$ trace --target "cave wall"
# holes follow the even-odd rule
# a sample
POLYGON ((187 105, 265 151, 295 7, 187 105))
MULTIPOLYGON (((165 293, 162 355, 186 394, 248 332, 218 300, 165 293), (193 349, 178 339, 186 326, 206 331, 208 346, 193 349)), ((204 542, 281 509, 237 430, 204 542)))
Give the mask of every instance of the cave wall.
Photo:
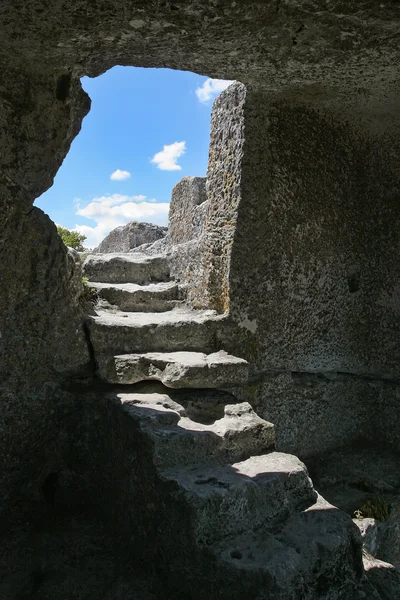
POLYGON ((0 305, 0 387, 1 401, 0 420, 1 492, 0 513, 6 504, 17 505, 21 498, 39 489, 40 483, 60 462, 65 448, 62 430, 64 417, 71 412, 72 399, 61 390, 60 384, 74 374, 84 374, 90 362, 82 321, 84 311, 79 299, 81 291, 81 279, 79 268, 57 234, 56 225, 39 209, 32 206, 33 200, 49 186, 69 147, 70 142, 79 130, 81 117, 88 111, 89 103, 78 82, 70 89, 70 99, 57 100, 57 78, 52 74, 42 78, 30 76, 23 69, 17 73, 2 72, 0 144, 1 191, 0 280, 1 284, 0 305))
POLYGON ((232 344, 251 360, 256 388, 254 401, 260 414, 277 425, 278 448, 306 456, 360 437, 395 441, 398 437, 396 420, 389 422, 393 409, 386 408, 374 381, 396 381, 399 372, 400 286, 400 247, 399 243, 400 189, 397 121, 380 122, 379 128, 372 117, 339 110, 335 103, 321 104, 304 99, 247 92, 243 115, 244 147, 238 153, 241 157, 240 197, 232 247, 228 262, 230 316, 243 332, 232 344))
MULTIPOLYGON (((0 277, 1 422, 0 431, 3 500, 20 495, 23 481, 39 480, 54 467, 53 452, 68 453, 57 440, 76 405, 65 400, 60 382, 69 374, 80 372, 89 359, 81 325, 81 316, 71 282, 71 264, 47 216, 32 208, 33 201, 50 186, 90 105, 78 82, 81 75, 97 76, 115 64, 185 69, 209 76, 242 81, 254 95, 246 110, 243 135, 236 137, 243 173, 230 189, 241 189, 239 221, 232 249, 230 273, 232 314, 245 336, 236 343, 252 360, 257 377, 267 369, 343 368, 395 376, 398 357, 395 342, 397 304, 388 280, 397 280, 394 199, 398 182, 392 170, 397 153, 397 129, 367 133, 369 127, 359 124, 359 112, 371 110, 373 125, 398 116, 399 46, 397 5, 390 3, 335 0, 329 3, 301 0, 290 2, 182 0, 178 2, 138 0, 135 4, 117 0, 45 3, 41 0, 6 0, 0 10, 0 33, 2 44, 0 79, 0 277), (262 268, 268 273, 270 263, 291 285, 292 295, 272 276, 260 282, 262 268), (337 198, 316 167, 325 168, 325 158, 328 170, 323 176, 340 188, 337 198), (284 194, 288 218, 284 220, 271 200, 282 202, 284 194), (338 219, 337 237, 322 239, 322 232, 331 228, 338 219), (291 260, 295 252, 308 251, 303 267, 291 260), (321 307, 329 293, 338 294, 337 301, 329 303, 326 315, 321 307), (308 227, 302 205, 312 210, 315 222, 308 227), (314 313, 307 302, 310 286, 316 292, 314 313), (298 183, 287 168, 289 158, 300 173, 298 183), (318 287, 324 268, 329 274, 329 284, 318 287), (314 174, 326 198, 316 198, 314 174), (337 203, 337 210, 322 217, 322 210, 337 203), (286 252, 279 239, 290 232, 286 252), (313 167, 308 180, 300 169, 313 167), (359 281, 360 291, 352 293, 348 289, 359 281), (347 178, 333 178, 335 168, 347 178), (386 295, 378 302, 378 285, 386 295), (353 234, 347 222, 355 218, 353 234), (291 247, 291 243, 303 236, 303 242, 291 247), (294 219, 302 225, 296 234, 294 219), (353 185, 350 172, 358 172, 353 185), (336 99, 336 113, 329 104, 336 99), (299 98, 312 99, 311 106, 299 98), (310 258, 312 250, 322 255, 310 258), (360 314, 360 329, 354 325, 360 314)), ((230 253, 234 227, 226 226, 226 241, 214 240, 223 253, 207 273, 209 288, 220 310, 227 309, 227 270, 221 278, 215 275, 230 253)), ((260 401, 276 422, 282 412, 269 410, 263 393, 260 401)), ((219 228, 217 204, 209 233, 219 228)), ((209 172, 218 189, 221 174, 209 172)), ((380 430, 392 421, 386 416, 380 430)), ((225 160, 235 162, 234 154, 225 160)))

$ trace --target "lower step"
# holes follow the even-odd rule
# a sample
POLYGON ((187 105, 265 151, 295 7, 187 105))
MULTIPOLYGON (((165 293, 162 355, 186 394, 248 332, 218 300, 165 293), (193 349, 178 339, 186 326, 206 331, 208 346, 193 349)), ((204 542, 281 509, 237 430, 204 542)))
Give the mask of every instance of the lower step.
POLYGON ((246 384, 248 379, 248 363, 243 359, 232 356, 223 351, 219 351, 208 355, 197 352, 179 352, 118 355, 110 358, 99 358, 99 376, 111 383, 131 384, 146 380, 156 380, 160 381, 169 388, 221 388, 246 384))
POLYGON ((170 310, 182 303, 184 299, 184 289, 175 282, 161 282, 144 286, 130 283, 120 284, 111 284, 107 283, 91 282, 89 287, 93 287, 97 292, 99 297, 116 306, 123 311, 150 312, 160 312, 170 310))
POLYGON ((95 354, 100 359, 101 355, 111 356, 129 353, 136 353, 182 351, 197 351, 210 353, 215 350, 216 340, 219 330, 223 328, 222 318, 213 311, 195 311, 183 306, 166 312, 157 313, 141 312, 137 313, 96 309, 96 315, 88 317, 87 321, 95 354))
POLYGON ((229 537, 236 536, 246 532, 270 529, 281 524, 292 514, 308 507, 316 501, 317 496, 304 464, 295 456, 275 452, 264 455, 251 457, 245 461, 234 464, 208 468, 189 468, 170 469, 164 472, 165 479, 174 483, 176 499, 190 506, 192 514, 192 528, 198 545, 208 546, 229 537))
POLYGON ((275 447, 275 435, 274 426, 256 415, 248 403, 239 403, 222 407, 223 413, 220 418, 209 425, 195 421, 188 416, 185 407, 166 393, 120 393, 118 396, 126 414, 132 419, 132 425, 139 428, 152 447, 153 462, 160 471, 177 466, 221 465, 243 460, 253 455, 273 451, 275 447))

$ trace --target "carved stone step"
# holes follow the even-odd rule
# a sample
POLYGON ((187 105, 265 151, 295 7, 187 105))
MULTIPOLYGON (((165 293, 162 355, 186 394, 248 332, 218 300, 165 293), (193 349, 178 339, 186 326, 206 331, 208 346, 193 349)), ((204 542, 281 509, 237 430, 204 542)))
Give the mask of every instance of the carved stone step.
POLYGON ((198 351, 208 353, 215 351, 217 326, 221 323, 221 318, 212 311, 198 311, 179 307, 167 312, 157 313, 135 313, 97 309, 95 315, 88 318, 88 324, 96 357, 101 362, 101 353, 110 356, 131 353, 190 351, 198 351))
POLYGON ((247 402, 224 406, 224 415, 213 423, 208 425, 194 421, 187 416, 184 406, 180 405, 166 393, 120 393, 118 396, 125 411, 141 431, 147 436, 153 447, 153 462, 159 470, 163 470, 173 467, 208 465, 207 467, 240 461, 253 455, 272 451, 275 446, 275 437, 274 426, 257 416, 247 402))
POLYGON ((113 284, 96 282, 91 282, 91 286, 96 290, 100 298, 116 306, 123 311, 150 312, 157 312, 168 311, 181 304, 185 297, 185 289, 174 281, 144 285, 140 285, 132 283, 113 284))
POLYGON ((266 531, 279 526, 293 514, 310 506, 316 501, 317 496, 304 464, 295 456, 275 452, 259 456, 252 456, 245 461, 216 467, 167 469, 163 474, 164 478, 175 483, 175 490, 172 494, 176 500, 189 506, 191 510, 191 529, 198 545, 208 546, 229 537, 234 537, 248 532, 262 530, 266 531))
POLYGON ((154 282, 164 282, 169 280, 170 267, 168 259, 164 256, 160 255, 150 256, 130 253, 128 254, 93 254, 88 256, 83 265, 83 273, 89 280, 94 282, 117 283, 135 283, 140 285, 144 285, 154 282))
POLYGON ((221 388, 238 385, 244 385, 248 379, 248 363, 243 359, 227 354, 224 350, 207 355, 197 352, 181 352, 159 353, 133 354, 119 355, 99 361, 99 373, 102 378, 111 383, 131 384, 146 380, 156 380, 160 381, 169 388, 221 388))

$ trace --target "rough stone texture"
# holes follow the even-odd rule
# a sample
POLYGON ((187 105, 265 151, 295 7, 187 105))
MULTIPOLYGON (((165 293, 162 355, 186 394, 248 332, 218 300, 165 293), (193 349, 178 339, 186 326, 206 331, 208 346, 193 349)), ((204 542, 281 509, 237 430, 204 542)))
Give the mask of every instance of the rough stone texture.
POLYGON ((374 558, 368 554, 362 558, 366 574, 366 583, 363 587, 365 594, 364 598, 374 600, 378 600, 385 599, 389 600, 400 597, 400 572, 396 569, 392 565, 374 558))
POLYGON ((144 244, 151 244, 157 240, 164 238, 167 232, 167 228, 158 226, 150 223, 137 222, 133 221, 124 226, 117 227, 109 233, 94 251, 100 253, 123 253, 144 244))
POLYGON ((400 206, 399 153, 397 152, 396 125, 390 120, 376 121, 371 114, 355 116, 350 124, 348 116, 329 104, 321 105, 247 92, 243 120, 246 136, 241 165, 241 195, 230 265, 230 309, 232 317, 245 329, 251 330, 259 346, 257 361, 263 369, 286 369, 308 372, 334 371, 373 376, 397 376, 399 360, 398 333, 400 329, 400 261, 397 231, 391 225, 398 220, 400 206))
POLYGON ((35 479, 58 452, 55 448, 59 434, 59 421, 65 414, 63 395, 54 384, 70 377, 86 375, 90 359, 83 328, 84 307, 78 300, 83 289, 80 268, 57 234, 55 226, 41 210, 34 208, 30 213, 22 216, 14 231, 14 238, 7 243, 1 263, 0 328, 0 371, 1 393, 0 428, 1 465, 0 488, 1 492, 0 513, 6 506, 9 498, 15 503, 16 497, 25 498, 19 487, 30 490, 35 479))
POLYGON ((173 245, 187 242, 194 238, 199 238, 204 229, 207 206, 203 206, 207 199, 206 194, 206 179, 199 177, 184 177, 179 183, 174 186, 172 193, 169 214, 168 234, 169 242, 173 245))
MULTIPOLYGON (((40 238, 23 234, 28 229, 42 231, 36 222, 37 212, 30 213, 33 200, 48 189, 90 105, 78 82, 81 75, 97 75, 116 64, 179 68, 247 83, 244 155, 241 188, 248 191, 241 197, 233 251, 222 243, 222 259, 211 264, 205 290, 199 290, 199 303, 222 283, 222 293, 214 294, 218 310, 227 309, 226 269, 221 280, 215 276, 218 264, 230 264, 231 312, 246 336, 236 342, 256 363, 259 370, 339 370, 398 379, 398 239, 397 235, 398 165, 399 16, 397 2, 297 0, 290 2, 205 1, 185 0, 178 2, 106 0, 74 3, 13 0, 3 4, 0 10, 2 47, 0 85, 0 245, 2 381, 8 383, 1 400, 11 418, 2 429, 1 447, 7 448, 2 477, 13 475, 20 485, 7 487, 8 495, 38 477, 37 469, 52 459, 53 438, 60 430, 60 389, 47 400, 41 388, 56 378, 53 365, 76 369, 86 344, 68 345, 78 322, 72 293, 56 285, 69 278, 65 249, 37 254, 40 238), (54 294, 51 273, 58 273, 54 294), (54 423, 46 420, 54 406, 54 423), (38 457, 36 470, 32 470, 33 456, 38 457), (27 280, 26 273, 41 274, 27 280)), ((124 429, 124 417, 106 408, 102 433, 111 435, 102 437, 92 425, 100 405, 96 396, 92 413, 77 430, 92 441, 92 455, 105 458, 86 472, 110 479, 104 501, 124 530, 138 526, 137 548, 142 550, 153 536, 140 528, 151 509, 131 498, 145 497, 155 480, 150 465, 140 461, 140 441, 124 429), (115 479, 130 483, 115 495, 115 479), (107 472, 98 474, 99 463, 107 472)), ((271 597, 350 598, 356 583, 353 545, 341 546, 336 537, 331 567, 301 590, 299 582, 273 591, 271 597)), ((258 586, 252 589, 247 578, 230 577, 236 570, 230 567, 220 579, 204 560, 195 574, 194 592, 217 596, 221 588, 229 598, 258 596, 258 586)), ((172 548, 174 540, 182 539, 182 566, 176 561, 176 577, 193 573, 193 553, 185 560, 185 512, 168 532, 172 548)), ((392 431, 397 404, 393 393, 389 411, 380 416, 376 436, 399 439, 392 431)), ((171 525, 161 514, 154 518, 154 533, 171 525)), ((57 244, 54 228, 45 237, 49 248, 57 244)), ((353 415, 357 415, 365 399, 355 395, 353 415)), ((155 557, 155 564, 163 564, 161 553, 155 557)), ((384 398, 379 394, 379 408, 384 408, 384 398)))
POLYGON ((1 328, 0 349, 1 354, 0 375, 2 383, 12 385, 16 382, 28 383, 41 385, 44 381, 52 381, 61 374, 77 371, 87 363, 89 359, 83 328, 84 307, 79 301, 82 291, 82 277, 79 264, 56 233, 56 227, 40 209, 34 208, 31 212, 20 219, 13 243, 8 246, 8 262, 1 265, 4 284, 0 299, 1 328), (12 268, 13 275, 7 278, 5 273, 12 268))
POLYGON ((374 403, 375 389, 362 379, 345 376, 336 376, 332 374, 282 373, 264 374, 262 381, 253 384, 241 393, 248 394, 254 407, 260 415, 276 424, 277 446, 280 451, 298 454, 302 459, 337 448, 350 440, 369 439, 373 436, 373 425, 371 421, 371 410, 374 403), (362 399, 357 405, 355 414, 355 403, 357 398, 362 399))
MULTIPOLYGON (((214 107, 207 186, 209 202, 204 268, 201 275, 207 281, 203 304, 227 311, 241 332, 228 349, 233 354, 240 352, 251 364, 255 383, 269 373, 315 374, 327 382, 318 386, 322 397, 332 398, 337 394, 329 380, 349 376, 345 397, 339 399, 349 417, 345 419, 330 403, 329 428, 320 432, 310 403, 312 395, 305 393, 306 404, 298 405, 296 386, 287 388, 278 408, 273 387, 265 390, 257 408, 277 425, 278 440, 286 438, 282 450, 311 454, 328 444, 332 447, 345 443, 352 436, 368 436, 375 428, 375 436, 398 443, 397 423, 390 424, 390 411, 383 400, 390 391, 381 392, 375 382, 398 379, 400 312, 397 290, 400 280, 397 232, 391 225, 398 217, 400 191, 398 153, 392 153, 397 143, 397 121, 369 113, 366 107, 351 119, 337 108, 334 99, 317 104, 308 99, 261 94, 236 83, 222 93, 214 107), (314 431, 314 438, 298 446, 286 442, 305 429, 307 420, 314 431), (375 419, 376 403, 381 399, 382 412, 375 419), (224 140, 225 132, 230 132, 231 148, 224 140), (213 171, 214 156, 221 161, 213 171), (308 418, 302 420, 308 405, 308 418)), ((391 404, 395 410, 395 398, 392 391, 391 404)))
POLYGON ((275 453, 252 457, 240 463, 218 467, 168 469, 163 474, 166 478, 178 484, 177 494, 190 497, 186 500, 193 508, 193 524, 194 534, 199 544, 205 546, 236 536, 248 531, 268 530, 284 522, 290 515, 314 504, 317 496, 305 467, 295 456, 275 453))
MULTIPOLYGON (((185 499, 191 496, 172 480, 166 480, 154 471, 154 446, 149 444, 148 429, 138 427, 138 407, 128 403, 121 403, 122 396, 97 393, 83 402, 89 422, 97 414, 97 429, 85 431, 93 437, 84 445, 90 449, 84 466, 91 474, 96 473, 96 495, 115 531, 123 537, 129 536, 132 526, 135 532, 134 542, 130 554, 130 562, 139 559, 146 565, 158 564, 157 575, 170 588, 169 597, 188 597, 199 600, 205 597, 240 600, 248 590, 251 597, 266 600, 293 600, 299 598, 333 600, 356 598, 356 590, 361 578, 361 539, 350 518, 321 499, 304 511, 299 507, 308 494, 310 503, 316 497, 303 466, 293 457, 287 457, 287 463, 276 461, 276 473, 268 474, 264 464, 258 482, 230 474, 233 481, 232 496, 240 497, 239 487, 248 491, 242 505, 244 513, 251 503, 257 508, 256 497, 265 492, 265 501, 274 488, 277 501, 266 514, 272 516, 275 505, 277 522, 287 509, 293 510, 293 517, 271 531, 247 531, 238 537, 226 538, 212 546, 199 546, 194 541, 193 526, 202 515, 191 510, 185 499), (282 467, 290 465, 296 475, 293 479, 285 477, 282 467), (289 503, 282 507, 281 492, 288 495, 289 503), (262 485, 264 478, 276 482, 273 486, 262 485), (296 495, 295 480, 303 491, 296 495), (300 513, 294 507, 298 502, 300 513), (161 556, 167 556, 165 563, 161 556)), ((257 462, 268 459, 259 456, 251 473, 255 476, 257 462)), ((170 411, 158 409, 157 420, 170 411)), ((229 491, 225 491, 217 497, 229 498, 229 491)))
MULTIPOLYGON (((386 578, 384 572, 376 572, 377 579, 385 586, 385 581, 389 586, 400 581, 400 570, 395 575, 393 567, 400 569, 399 537, 400 529, 400 478, 398 470, 399 454, 384 448, 365 443, 357 445, 353 444, 342 449, 327 453, 307 462, 315 485, 319 492, 333 504, 350 515, 362 534, 365 558, 371 561, 390 563, 387 567, 391 569, 386 578)), ((398 596, 382 595, 389 598, 398 596)), ((377 568, 385 567, 378 564, 377 568)))
POLYGON ((223 351, 207 354, 196 352, 178 352, 162 353, 128 354, 115 356, 104 365, 100 364, 100 376, 109 382, 116 383, 130 384, 146 380, 159 380, 168 388, 222 388, 245 384, 248 378, 248 363, 242 359, 230 355, 223 351))

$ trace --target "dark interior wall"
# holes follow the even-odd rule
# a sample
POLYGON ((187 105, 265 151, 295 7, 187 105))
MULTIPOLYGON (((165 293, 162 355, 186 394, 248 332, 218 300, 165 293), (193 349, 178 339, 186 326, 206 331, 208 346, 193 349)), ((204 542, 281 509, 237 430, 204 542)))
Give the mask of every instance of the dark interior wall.
POLYGON ((259 365, 261 369, 280 369, 311 372, 334 371, 375 376, 396 376, 399 371, 400 346, 398 342, 400 327, 400 235, 397 225, 400 215, 400 157, 393 150, 395 141, 389 132, 373 136, 362 124, 324 106, 277 99, 250 93, 247 97, 245 115, 246 138, 241 178, 241 195, 230 269, 231 314, 239 324, 252 330, 260 343, 259 365))
POLYGON ((65 420, 72 410, 70 397, 66 400, 59 384, 72 373, 81 372, 89 363, 88 349, 82 326, 83 308, 80 303, 81 277, 77 266, 57 234, 55 225, 42 211, 32 206, 34 199, 49 187, 74 137, 79 132, 81 119, 89 108, 89 102, 78 81, 70 86, 68 97, 57 98, 57 75, 33 76, 22 69, 1 71, 0 146, 0 219, 1 223, 0 248, 0 460, 0 513, 6 504, 16 505, 53 470, 60 469, 61 456, 66 450, 62 431, 65 420))
POLYGON ((305 456, 362 436, 396 441, 396 419, 391 422, 374 381, 386 378, 394 381, 399 377, 400 283, 400 236, 398 227, 400 212, 399 154, 393 150, 397 147, 395 119, 390 128, 373 128, 370 120, 329 106, 248 91, 244 113, 245 142, 242 162, 240 200, 230 263, 230 315, 243 331, 234 344, 251 358, 255 381, 265 380, 255 394, 255 402, 260 413, 277 425, 278 448, 305 456), (378 433, 377 422, 386 422, 378 433))

